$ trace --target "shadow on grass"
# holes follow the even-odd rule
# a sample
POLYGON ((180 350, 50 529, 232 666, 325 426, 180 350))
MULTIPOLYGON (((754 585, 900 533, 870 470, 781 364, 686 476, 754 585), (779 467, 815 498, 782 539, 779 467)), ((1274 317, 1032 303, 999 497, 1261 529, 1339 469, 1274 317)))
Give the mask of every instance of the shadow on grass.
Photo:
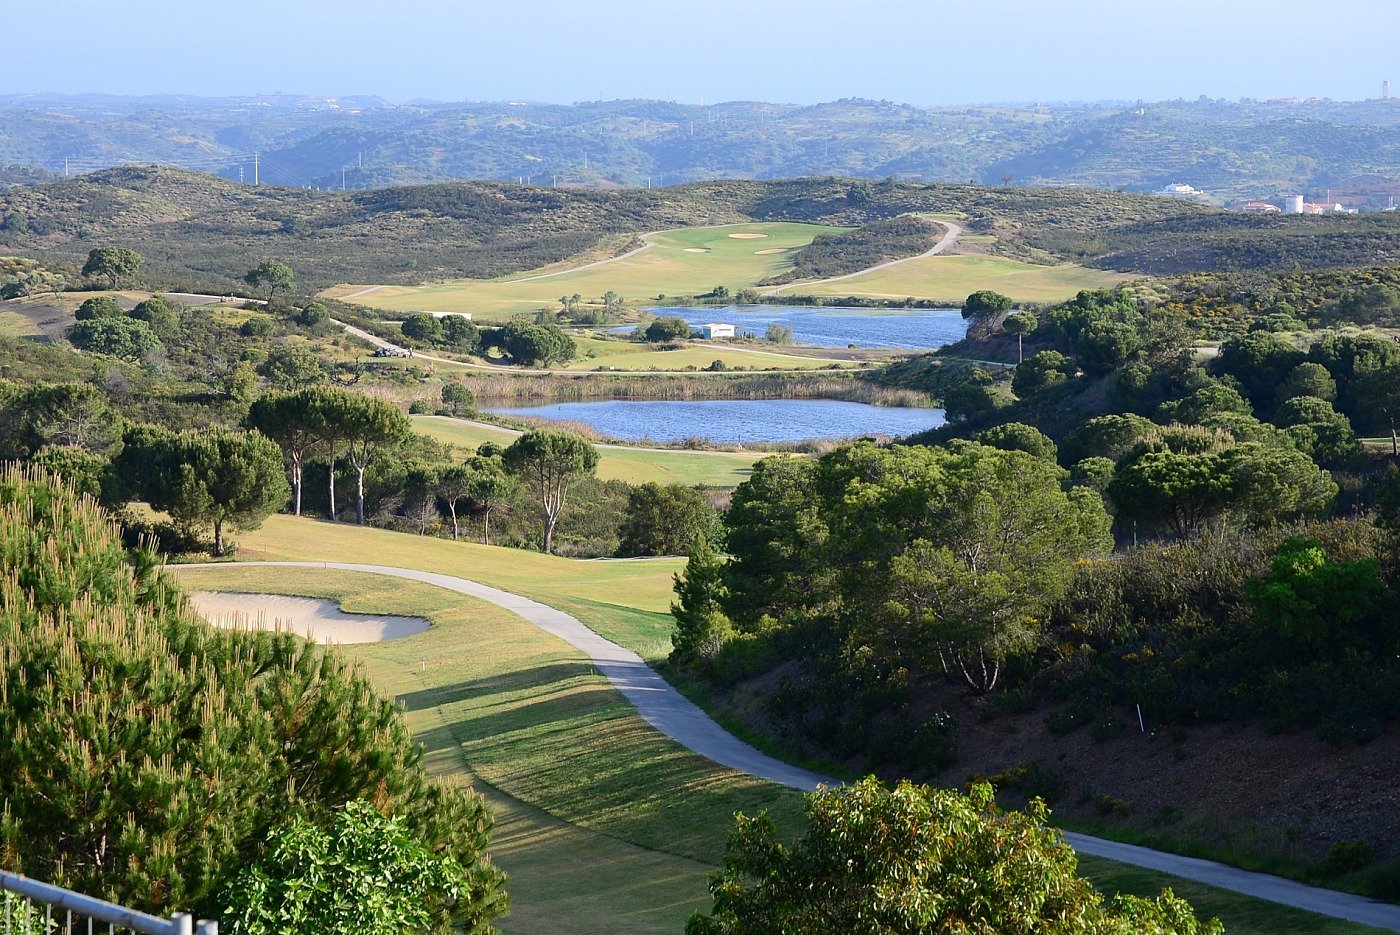
POLYGON ((410 712, 462 702, 488 695, 503 695, 534 690, 595 674, 590 664, 579 662, 567 662, 512 671, 488 678, 433 687, 397 695, 397 700, 410 712))

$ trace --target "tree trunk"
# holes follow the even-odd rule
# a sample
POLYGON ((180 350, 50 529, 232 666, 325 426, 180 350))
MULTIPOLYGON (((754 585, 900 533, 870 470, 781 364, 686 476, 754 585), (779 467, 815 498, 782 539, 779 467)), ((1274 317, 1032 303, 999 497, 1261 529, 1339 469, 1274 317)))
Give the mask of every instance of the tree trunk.
POLYGON ((1397 445, 1397 434, 1395 422, 1393 420, 1391 423, 1392 447, 1392 453, 1393 457, 1400 456, 1400 445, 1397 445))
POLYGON ((1023 336, 1018 333, 1018 362, 1024 362, 1023 347, 1023 336))
POLYGON ((557 516, 545 511, 544 553, 548 554, 552 554, 552 539, 555 526, 557 522, 557 516))
POLYGON ((294 516, 301 517, 302 493, 302 467, 300 454, 298 453, 292 457, 292 478, 294 494, 294 516))
POLYGON ((487 509, 484 514, 483 545, 489 545, 489 521, 491 510, 487 509))
POLYGON ((452 535, 453 541, 457 541, 459 534, 459 528, 456 510, 457 502, 455 499, 449 499, 448 501, 452 524, 452 535))
POLYGON ((334 440, 328 441, 329 451, 329 490, 328 519, 334 523, 337 518, 336 514, 335 493, 335 467, 334 440))
POLYGON ((222 557, 225 551, 222 530, 222 521, 217 519, 214 523, 215 553, 215 557, 222 557))
POLYGON ((357 475, 357 524, 363 526, 365 522, 364 505, 364 476, 366 468, 365 466, 356 465, 357 475))

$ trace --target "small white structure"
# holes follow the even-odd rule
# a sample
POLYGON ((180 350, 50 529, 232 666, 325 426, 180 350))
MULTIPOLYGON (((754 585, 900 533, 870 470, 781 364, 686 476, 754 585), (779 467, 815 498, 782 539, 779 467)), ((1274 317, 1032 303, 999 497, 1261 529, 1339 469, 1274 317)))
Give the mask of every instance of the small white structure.
POLYGON ((1281 209, 1272 203, 1254 201, 1244 205, 1241 210, 1248 213, 1279 213, 1281 209))
POLYGON ((711 323, 706 324, 701 327, 702 332, 705 339, 732 338, 736 336, 736 326, 732 324, 722 323, 711 323))
POLYGON ((427 313, 438 319, 442 319, 451 316, 459 316, 470 321, 472 318, 472 313, 456 312, 428 311, 427 313))
POLYGON ((1203 199, 1207 197, 1205 192, 1199 190, 1188 184, 1178 182, 1170 184, 1152 193, 1160 196, 1191 199, 1203 199))

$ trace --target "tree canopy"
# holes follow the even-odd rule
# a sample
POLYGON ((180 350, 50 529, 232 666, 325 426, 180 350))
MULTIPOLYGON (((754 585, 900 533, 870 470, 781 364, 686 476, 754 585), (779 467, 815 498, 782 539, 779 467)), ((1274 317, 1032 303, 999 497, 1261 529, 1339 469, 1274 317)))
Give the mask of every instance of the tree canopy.
POLYGON ((1218 921, 1198 922, 1190 906, 1166 889, 1156 900, 1121 896, 1108 903, 1078 872, 1077 857, 1058 831, 1046 826, 1047 809, 1036 799, 1025 813, 998 809, 989 784, 976 784, 967 795, 904 782, 888 791, 873 777, 836 789, 821 788, 807 797, 805 835, 791 845, 783 843, 770 819, 738 815, 721 871, 711 876, 711 915, 694 914, 687 923, 686 935, 821 935, 838 932, 850 935, 958 935, 977 931, 1002 935, 1217 935, 1224 931, 1218 921))
POLYGON ((554 533, 561 515, 566 505, 569 488, 578 477, 594 474, 600 457, 593 445, 581 437, 565 432, 546 430, 526 432, 505 450, 503 457, 506 468, 524 479, 538 498, 544 525, 543 550, 547 553, 552 551, 554 533))
POLYGON ((270 304, 277 292, 288 293, 294 291, 296 287, 294 272, 290 267, 276 260, 265 260, 247 272, 243 279, 250 287, 266 289, 267 295, 266 301, 270 304))
POLYGON ((29 876, 162 914, 179 908, 217 917, 223 891, 244 867, 258 864, 271 831, 299 817, 326 827, 333 810, 356 799, 370 799, 387 815, 395 816, 421 846, 471 869, 467 884, 449 911, 451 921, 475 933, 504 909, 501 874, 482 859, 492 823, 479 797, 427 781, 418 747, 393 702, 380 696, 337 652, 284 633, 212 628, 196 617, 153 553, 138 550, 133 565, 108 515, 42 475, 10 468, 0 481, 0 646, 0 850, 0 865, 29 876))
POLYGON ((118 289, 122 280, 134 276, 144 262, 144 258, 134 250, 121 247, 102 247, 90 251, 80 274, 86 276, 96 276, 108 278, 112 289, 118 289))

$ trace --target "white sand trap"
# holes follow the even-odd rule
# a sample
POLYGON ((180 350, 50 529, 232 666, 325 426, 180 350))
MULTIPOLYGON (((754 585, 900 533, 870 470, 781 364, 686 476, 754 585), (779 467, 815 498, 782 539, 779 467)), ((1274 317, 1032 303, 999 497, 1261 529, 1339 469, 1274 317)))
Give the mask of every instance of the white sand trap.
POLYGON ((771 255, 783 253, 787 251, 787 248, 768 248, 756 251, 755 250, 755 255, 771 255))
POLYGON ((684 248, 684 252, 699 253, 706 253, 711 252, 709 248, 684 248))
POLYGON ((213 624, 223 628, 285 629, 323 644, 369 643, 402 638, 429 630, 429 622, 422 617, 345 613, 331 600, 271 594, 195 591, 190 596, 196 610, 213 624))
POLYGON ((764 233, 746 232, 741 233, 731 233, 727 235, 730 239, 764 239, 770 236, 764 233))

